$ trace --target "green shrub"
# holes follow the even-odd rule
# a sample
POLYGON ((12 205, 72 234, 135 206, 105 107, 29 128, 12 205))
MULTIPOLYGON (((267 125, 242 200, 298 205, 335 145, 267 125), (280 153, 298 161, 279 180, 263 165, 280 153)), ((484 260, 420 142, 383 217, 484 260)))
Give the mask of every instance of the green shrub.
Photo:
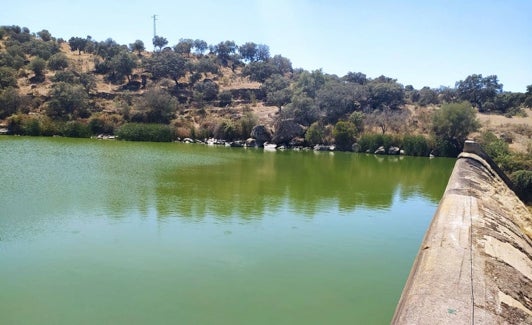
POLYGON ((503 140, 499 138, 493 133, 488 131, 489 132, 483 132, 479 141, 483 149, 494 161, 498 162, 499 159, 502 159, 509 154, 509 145, 503 140))
POLYGON ((90 137, 91 133, 88 125, 78 121, 69 121, 64 124, 61 129, 61 135, 66 136, 64 137, 82 138, 86 138, 90 137))
POLYGON ((401 139, 387 134, 382 134, 366 133, 368 134, 363 134, 360 138, 358 142, 359 148, 359 152, 370 152, 372 153, 382 146, 387 150, 391 146, 396 146, 401 147, 401 139))
POLYGON ((435 138, 434 143, 435 141, 435 148, 436 154, 437 156, 448 157, 456 157, 460 154, 462 150, 457 141, 447 139, 435 138))
POLYGON ((57 70, 62 70, 68 67, 68 59, 66 55, 60 52, 53 55, 48 59, 47 65, 50 70, 59 71, 57 70))
POLYGON ((12 115, 12 116, 8 118, 8 129, 11 134, 33 136, 50 136, 59 134, 57 124, 50 119, 44 116, 35 117, 23 114, 12 115))
POLYGON ((238 138, 239 134, 237 128, 233 122, 229 120, 224 119, 219 123, 216 126, 214 130, 214 137, 218 139, 223 139, 228 141, 232 141, 238 138))
POLYGON ((335 140, 335 144, 339 150, 347 150, 347 151, 351 150, 356 132, 356 127, 353 123, 344 121, 340 121, 336 123, 336 124, 333 130, 333 135, 335 140))
POLYGON ((107 119, 102 118, 98 117, 92 117, 89 122, 88 125, 89 129, 92 134, 113 134, 114 132, 114 125, 107 119))
POLYGON ((305 141, 311 145, 315 145, 324 143, 324 128, 322 124, 318 122, 315 122, 310 125, 305 134, 305 141))
POLYGON ((414 156, 428 156, 431 151, 429 140, 422 135, 405 135, 402 142, 404 151, 407 155, 414 156))
POLYGON ((174 137, 173 131, 171 127, 167 125, 161 124, 153 124, 131 123, 126 123, 118 130, 117 134, 120 139, 131 141, 141 141, 164 142, 169 142, 173 141, 174 137))
POLYGON ((511 174, 510 178, 514 185, 514 189, 516 193, 523 202, 528 203, 532 203, 532 170, 520 170, 511 174))
POLYGON ((239 125, 239 130, 240 136, 242 139, 246 139, 250 137, 251 136, 251 132, 254 126, 258 124, 258 119, 256 115, 251 112, 247 112, 243 114, 244 115, 240 118, 239 125))
POLYGON ((50 79, 54 82, 64 82, 70 84, 77 83, 78 79, 76 75, 71 71, 59 71, 55 73, 55 75, 50 79))

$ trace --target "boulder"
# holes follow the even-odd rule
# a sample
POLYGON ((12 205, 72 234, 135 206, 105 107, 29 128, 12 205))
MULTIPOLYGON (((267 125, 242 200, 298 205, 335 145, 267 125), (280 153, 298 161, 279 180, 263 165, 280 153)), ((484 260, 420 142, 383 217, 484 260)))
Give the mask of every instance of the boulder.
POLYGON ((256 145, 259 146, 263 146, 265 142, 269 142, 271 139, 271 134, 269 130, 263 125, 258 125, 254 127, 253 128, 251 132, 251 137, 255 139, 256 141, 256 145))
POLYGON ((290 147, 301 147, 305 145, 305 139, 301 137, 296 137, 291 140, 289 144, 290 147))
POLYGON ((245 146, 248 147, 256 147, 258 146, 256 140, 253 138, 248 138, 245 143, 245 146))
POLYGON ((389 146, 388 153, 390 155, 398 155, 400 152, 400 148, 395 146, 391 146, 390 148, 389 146))
POLYGON ((380 146, 374 153, 375 154, 386 154, 386 150, 385 150, 384 146, 380 146))
POLYGON ((317 144, 319 145, 315 145, 313 148, 314 151, 335 151, 335 149, 336 149, 334 145, 329 145, 317 144))
POLYGON ((275 129, 275 132, 272 138, 272 142, 277 144, 288 143, 293 139, 297 137, 303 137, 305 132, 305 128, 299 124, 294 121, 294 119, 287 119, 277 122, 275 129))

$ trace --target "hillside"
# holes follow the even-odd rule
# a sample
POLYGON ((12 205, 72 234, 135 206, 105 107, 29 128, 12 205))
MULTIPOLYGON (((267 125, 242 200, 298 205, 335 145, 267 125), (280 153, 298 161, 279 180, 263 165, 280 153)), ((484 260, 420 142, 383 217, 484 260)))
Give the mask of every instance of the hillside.
POLYGON ((154 41, 156 52, 148 52, 141 40, 124 46, 110 39, 99 42, 90 38, 73 37, 67 41, 56 39, 45 30, 35 33, 17 26, 2 26, 0 30, 0 119, 5 131, 16 134, 84 136, 115 133, 126 123, 154 123, 169 126, 175 137, 203 139, 213 137, 230 141, 249 139, 252 127, 263 124, 267 134, 265 140, 287 145, 337 144, 337 148, 351 148, 351 143, 363 134, 377 133, 395 135, 431 135, 433 113, 443 104, 469 100, 476 109, 482 127, 476 137, 488 131, 508 142, 513 150, 525 153, 530 150, 532 127, 530 109, 524 108, 532 102, 532 89, 525 94, 503 92, 496 76, 472 75, 458 82, 456 88, 431 89, 427 87, 418 90, 385 76, 370 78, 360 72, 351 72, 341 77, 327 74, 321 70, 309 71, 293 68, 289 59, 279 55, 271 56, 266 45, 249 42, 239 46, 229 40, 212 46, 201 40, 183 39, 173 47, 167 47, 167 40, 158 35, 154 41), (339 143, 338 129, 342 127, 348 138, 346 143, 339 143))

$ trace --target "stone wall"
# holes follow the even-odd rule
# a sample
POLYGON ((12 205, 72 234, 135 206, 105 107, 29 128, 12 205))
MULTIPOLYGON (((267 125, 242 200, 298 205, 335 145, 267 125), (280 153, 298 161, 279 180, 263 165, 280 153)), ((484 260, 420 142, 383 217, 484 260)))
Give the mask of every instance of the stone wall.
POLYGON ((505 176, 477 144, 468 142, 456 163, 441 202, 423 241, 402 294, 391 324, 532 324, 532 217, 529 211, 513 192, 505 176))

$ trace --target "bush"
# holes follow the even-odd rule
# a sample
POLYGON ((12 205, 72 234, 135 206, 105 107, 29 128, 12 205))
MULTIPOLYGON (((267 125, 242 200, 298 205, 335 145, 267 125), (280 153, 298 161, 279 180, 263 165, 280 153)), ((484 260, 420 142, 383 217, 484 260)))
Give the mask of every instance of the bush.
POLYGON ((528 170, 521 170, 515 172, 511 174, 510 178, 514 185, 514 189, 516 193, 523 202, 528 203, 532 203, 532 171, 528 170))
POLYGON ((465 140, 470 133, 475 131, 481 126, 476 117, 476 113, 469 103, 463 101, 463 103, 444 104, 440 109, 434 112, 433 117, 432 129, 440 155, 456 157, 462 151, 465 140))
POLYGON ((77 76, 71 71, 59 71, 55 73, 55 75, 50 79, 54 82, 62 82, 70 84, 76 83, 78 80, 77 76))
POLYGON ((375 134, 372 133, 368 134, 363 134, 360 138, 358 142, 359 148, 359 152, 368 152, 372 153, 376 151, 379 147, 383 146, 387 150, 391 146, 401 146, 401 142, 399 138, 395 138, 390 135, 384 134, 375 134))
POLYGON ((219 103, 219 107, 225 107, 231 105, 232 101, 232 95, 230 91, 223 91, 218 95, 219 103))
POLYGON ((65 123, 61 129, 61 135, 66 137, 81 138, 86 138, 90 137, 91 133, 88 125, 78 121, 70 121, 65 123))
MULTIPOLYGON (((16 70, 12 68, 5 66, 0 66, 0 89, 10 87, 17 87, 16 70)), ((1 60, 0 63, 2 63, 1 60)))
POLYGON ((161 124, 152 124, 130 123, 126 123, 118 130, 117 134, 120 139, 131 141, 141 141, 164 142, 169 142, 173 141, 174 137, 173 131, 170 126, 161 124))
POLYGON ((335 141, 336 146, 339 150, 343 150, 350 151, 352 147, 354 140, 356 132, 356 128, 354 124, 350 122, 342 121, 338 121, 333 130, 333 134, 335 141))
POLYGON ((232 141, 237 139, 239 135, 238 133, 239 133, 236 127, 232 121, 228 120, 222 120, 221 122, 216 125, 214 132, 214 137, 218 139, 224 139, 222 140, 232 141))
POLYGON ((48 59, 47 67, 51 70, 57 71, 58 70, 62 70, 68 67, 68 59, 66 55, 62 53, 57 53, 53 55, 48 59))
POLYGON ((503 140, 499 138, 490 131, 482 133, 480 141, 479 141, 483 149, 493 160, 499 164, 499 161, 504 159, 504 157, 510 154, 509 149, 509 145, 503 140))
POLYGON ((404 151, 407 155, 416 156, 428 156, 431 150, 430 145, 428 139, 421 135, 405 135, 402 142, 404 151))
POLYGON ((103 118, 98 117, 94 117, 92 118, 91 118, 88 124, 89 129, 92 134, 113 134, 114 130, 114 125, 107 120, 103 118))
POLYGON ((322 124, 318 122, 315 122, 310 125, 305 134, 305 141, 311 145, 314 145, 321 144, 325 141, 323 140, 324 136, 324 128, 322 124))
POLYGON ((0 89, 0 119, 2 119, 16 113, 22 105, 23 100, 18 91, 18 90, 12 87, 10 87, 2 91, 0 89))
POLYGON ((8 118, 8 129, 11 134, 33 136, 50 136, 54 135, 59 134, 56 123, 50 119, 44 116, 40 117, 34 117, 27 115, 21 114, 17 114, 12 116, 8 118))
POLYGON ((251 136, 251 132, 254 126, 258 124, 258 120, 256 116, 252 113, 250 112, 246 112, 241 118, 239 122, 239 130, 240 136, 242 139, 246 139, 250 137, 251 136))
POLYGON ((46 61, 43 59, 39 57, 36 57, 30 62, 29 67, 35 74, 35 76, 43 76, 46 66, 46 61))

